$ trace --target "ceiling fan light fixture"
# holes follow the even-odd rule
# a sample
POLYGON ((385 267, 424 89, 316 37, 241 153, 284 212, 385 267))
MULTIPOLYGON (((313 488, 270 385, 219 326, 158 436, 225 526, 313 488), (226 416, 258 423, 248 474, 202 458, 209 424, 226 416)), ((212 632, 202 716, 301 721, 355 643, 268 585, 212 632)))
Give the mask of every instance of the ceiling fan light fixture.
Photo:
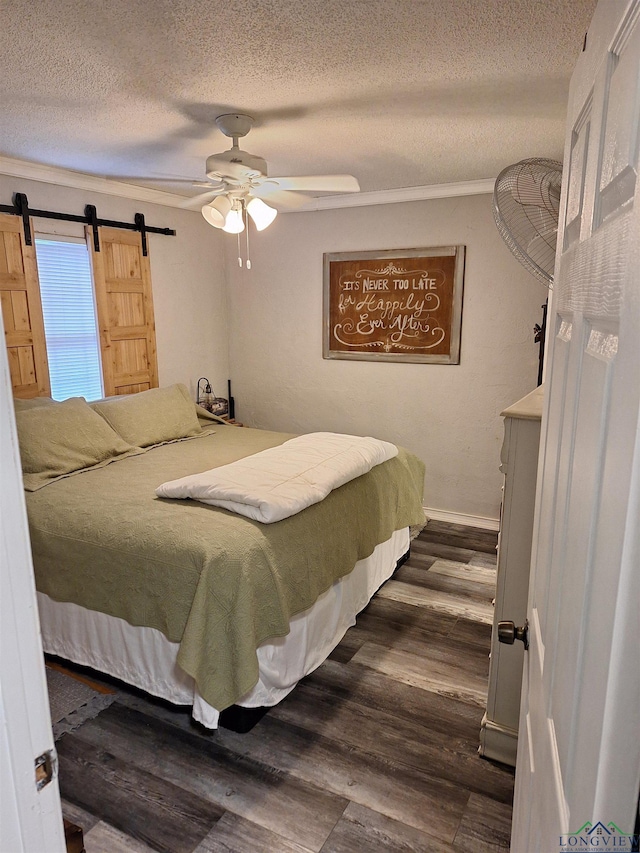
POLYGON ((235 205, 227 213, 223 228, 224 232, 235 234, 241 233, 245 227, 242 208, 241 204, 235 205))
POLYGON ((218 197, 202 208, 202 215, 209 224, 217 228, 224 228, 227 217, 232 207, 230 199, 227 196, 223 195, 218 197))
POLYGON ((267 228, 273 222, 277 215, 278 211, 255 196, 248 203, 246 208, 254 223, 257 230, 261 231, 267 228))

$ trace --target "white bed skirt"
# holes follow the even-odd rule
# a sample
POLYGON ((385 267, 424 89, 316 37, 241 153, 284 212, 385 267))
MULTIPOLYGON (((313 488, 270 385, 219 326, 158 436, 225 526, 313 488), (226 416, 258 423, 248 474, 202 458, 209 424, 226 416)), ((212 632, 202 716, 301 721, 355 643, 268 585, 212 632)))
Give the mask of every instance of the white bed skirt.
MULTIPOLYGON (((194 680, 179 667, 176 661, 179 645, 171 642, 157 629, 130 626, 125 620, 87 609, 72 603, 55 601, 45 594, 37 593, 44 651, 107 674, 174 704, 192 706, 193 718, 208 728, 217 729, 219 713, 199 695, 194 680)), ((237 704, 249 708, 275 705, 291 691, 299 680, 319 666, 337 645, 376 591, 392 574, 399 558, 407 552, 410 542, 409 529, 395 532, 389 540, 377 546, 371 556, 358 562, 352 572, 333 584, 309 609, 293 618, 287 636, 263 643, 258 649, 259 681, 237 704)))

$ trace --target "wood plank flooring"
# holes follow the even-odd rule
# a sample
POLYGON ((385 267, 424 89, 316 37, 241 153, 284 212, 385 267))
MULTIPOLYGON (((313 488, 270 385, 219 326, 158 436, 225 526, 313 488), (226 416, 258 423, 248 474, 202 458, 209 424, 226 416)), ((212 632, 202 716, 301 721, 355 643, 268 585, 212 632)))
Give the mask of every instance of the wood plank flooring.
POLYGON ((191 723, 188 713, 121 687, 115 702, 97 717, 57 742, 64 816, 84 829, 86 853, 151 853, 388 853, 433 851, 437 853, 487 853, 509 849, 513 770, 478 757, 479 730, 485 703, 492 602, 495 590, 496 533, 431 521, 413 544, 411 558, 379 592, 329 659, 246 734, 220 729, 213 734, 191 723))

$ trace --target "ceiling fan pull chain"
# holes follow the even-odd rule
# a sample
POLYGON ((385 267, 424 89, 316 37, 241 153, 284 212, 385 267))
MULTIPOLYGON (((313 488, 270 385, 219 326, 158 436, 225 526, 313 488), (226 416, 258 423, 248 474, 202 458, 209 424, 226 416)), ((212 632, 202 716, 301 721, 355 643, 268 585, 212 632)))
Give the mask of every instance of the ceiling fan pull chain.
POLYGON ((241 255, 240 238, 240 234, 238 231, 237 236, 238 261, 239 266, 241 269, 243 265, 241 255))
POLYGON ((249 221, 246 210, 246 207, 243 203, 243 213, 245 221, 246 241, 246 267, 249 271, 251 268, 251 264, 249 246, 249 221))

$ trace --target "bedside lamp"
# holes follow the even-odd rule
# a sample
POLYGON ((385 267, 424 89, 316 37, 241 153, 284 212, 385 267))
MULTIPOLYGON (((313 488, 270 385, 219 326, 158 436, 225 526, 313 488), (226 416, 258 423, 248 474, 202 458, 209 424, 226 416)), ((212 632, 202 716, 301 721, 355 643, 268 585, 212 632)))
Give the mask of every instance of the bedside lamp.
POLYGON ((201 406, 211 413, 220 417, 224 417, 228 415, 229 411, 229 404, 227 399, 216 397, 208 378, 203 377, 198 380, 197 391, 197 404, 201 406))
POLYGON ((203 377, 198 380, 197 391, 197 404, 210 411, 214 397, 211 384, 207 378, 203 377))

